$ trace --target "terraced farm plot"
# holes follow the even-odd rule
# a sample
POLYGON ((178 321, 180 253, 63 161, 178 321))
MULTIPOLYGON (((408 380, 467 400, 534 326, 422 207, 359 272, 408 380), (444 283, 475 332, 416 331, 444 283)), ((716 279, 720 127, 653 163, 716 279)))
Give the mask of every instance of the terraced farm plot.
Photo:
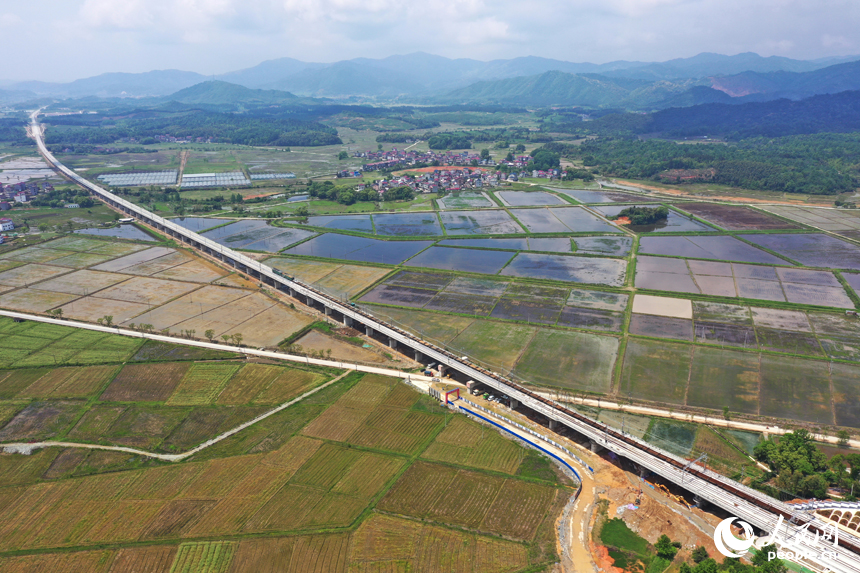
POLYGON ((143 321, 152 324, 155 329, 160 330, 166 327, 170 327, 185 320, 210 312, 223 306, 229 308, 228 304, 248 296, 248 291, 242 289, 210 285, 201 288, 157 308, 148 311, 143 321))
POLYGON ((771 250, 807 266, 860 270, 860 248, 853 244, 825 234, 763 234, 761 235, 740 235, 746 240, 771 250))
POLYGON ((151 448, 162 442, 185 418, 189 413, 189 408, 175 408, 160 406, 152 406, 132 405, 120 416, 103 437, 116 444, 142 448, 151 448))
MULTIPOLYGON (((67 300, 62 303, 63 316, 93 322, 105 316, 112 316, 116 324, 131 322, 149 322, 149 315, 148 311, 151 307, 146 304, 87 296, 70 302, 67 300), (144 313, 147 313, 138 320, 134 319, 144 313)), ((77 295, 63 295, 75 299, 77 295)), ((2 304, 2 296, 0 296, 0 304, 2 304)))
POLYGON ((497 274, 512 258, 512 254, 504 251, 495 251, 438 247, 433 246, 406 262, 407 267, 421 267, 466 272, 489 274, 497 274))
POLYGON ((617 236, 613 237, 578 237, 574 239, 577 252, 596 254, 603 254, 611 256, 624 257, 628 256, 632 247, 632 238, 628 236, 617 236))
POLYGON ((693 324, 691 320, 643 314, 632 314, 629 329, 630 333, 643 336, 692 341, 693 339, 693 324))
POLYGON ((454 275, 446 273, 438 273, 404 270, 398 272, 393 276, 384 282, 386 284, 438 291, 443 289, 454 279, 454 275))
POLYGON ((692 347, 664 342, 630 339, 626 350, 619 391, 619 395, 627 395, 646 400, 677 404, 684 404, 687 385, 690 377, 692 347))
POLYGON ((49 571, 53 573, 77 573, 83 571, 95 573, 107 573, 107 567, 111 564, 113 552, 106 550, 96 550, 94 551, 82 551, 70 553, 52 553, 18 556, 8 557, 0 559, 0 568, 11 573, 36 573, 42 571, 49 571))
POLYGON ((436 200, 441 210, 461 210, 494 207, 495 203, 487 197, 486 193, 480 192, 454 192, 436 200))
POLYGON ((517 363, 514 372, 520 378, 530 383, 578 389, 596 392, 608 392, 612 382, 612 372, 618 352, 618 339, 578 332, 561 331, 549 329, 539 329, 517 363))
POLYGON ((450 421, 422 455, 424 459, 460 465, 472 468, 490 470, 514 475, 522 460, 523 452, 512 442, 501 437, 497 432, 489 430, 463 416, 457 416, 450 421))
POLYGON ((523 230, 505 210, 487 210, 485 211, 468 211, 440 212, 440 218, 445 229, 446 234, 450 236, 469 235, 524 234, 523 230))
POLYGON ((262 573, 298 572, 317 573, 346 573, 347 567, 348 535, 335 535, 304 537, 288 537, 244 540, 240 543, 234 559, 232 571, 252 571, 262 573))
POLYGON ((144 276, 149 276, 160 273, 193 260, 190 256, 182 252, 173 252, 158 258, 122 269, 122 273, 144 276))
POLYGON ((457 277, 443 289, 445 293, 452 293, 476 295, 481 295, 491 297, 501 296, 509 285, 509 283, 501 281, 466 277, 457 277))
POLYGON ((824 354, 815 336, 810 333, 793 332, 759 327, 756 329, 759 345, 762 349, 778 352, 783 352, 798 355, 821 356, 824 354))
POLYGON ((404 213, 376 214, 372 216, 377 235, 400 236, 409 236, 432 235, 438 236, 443 234, 441 226, 435 212, 426 213, 404 213))
POLYGON ((126 408, 125 406, 95 405, 88 411, 83 416, 69 433, 68 439, 78 441, 98 441, 105 435, 112 424, 116 421, 126 408))
POLYGON ((109 255, 87 252, 70 254, 64 257, 55 259, 51 261, 52 265, 81 269, 102 263, 116 257, 109 255))
POLYGON ((3 255, 4 263, 5 268, 2 268, 4 271, 19 265, 21 263, 45 263, 69 255, 69 251, 54 249, 48 247, 36 246, 33 246, 11 251, 3 255))
POLYGON ((550 209, 544 208, 539 209, 511 209, 512 215, 531 233, 565 233, 570 232, 570 229, 554 215, 550 209))
POLYGON ((201 231, 232 222, 233 220, 229 219, 198 217, 181 217, 170 220, 172 223, 198 233, 201 231))
POLYGON ((170 569, 170 573, 226 573, 229 569, 237 543, 225 541, 210 541, 206 542, 183 543, 179 545, 176 556, 170 569))
POLYGON ((116 365, 79 368, 59 368, 47 372, 32 384, 19 392, 18 397, 35 398, 81 398, 89 396, 101 389, 114 375, 118 369, 116 365))
POLYGON ((111 566, 110 573, 118 573, 128 571, 169 571, 177 550, 176 546, 150 546, 146 547, 126 548, 119 550, 111 566))
POLYGON ((82 252, 97 248, 106 244, 106 241, 83 237, 67 236, 50 242, 49 244, 51 248, 56 248, 65 250, 82 252))
POLYGON ((129 279, 124 275, 87 270, 81 270, 63 276, 39 283, 39 290, 80 295, 85 295, 93 293, 129 279))
MULTIPOLYGON (((477 248, 522 251, 529 250, 530 243, 528 238, 524 237, 522 238, 496 238, 474 239, 448 239, 437 242, 437 245, 444 247, 456 247, 477 248)), ((570 251, 569 239, 568 244, 567 252, 570 251)), ((548 250, 546 249, 531 249, 534 250, 548 250)), ((540 239, 532 239, 536 241, 540 241, 540 239)))
POLYGON ((460 314, 465 314, 479 316, 488 316, 493 309, 497 302, 496 296, 486 296, 465 294, 443 291, 432 298, 424 307, 427 310, 436 310, 460 314))
POLYGON ((627 307, 628 299, 628 295, 581 289, 571 289, 567 304, 575 307, 588 308, 613 311, 622 311, 627 307))
POLYGON ((61 306, 77 298, 77 295, 38 290, 31 288, 23 288, 0 295, 0 307, 3 307, 26 312, 43 313, 41 312, 61 306))
POLYGON ((407 412, 384 408, 376 408, 345 441, 362 446, 402 454, 416 454, 421 445, 427 441, 443 422, 442 418, 436 415, 420 412, 407 412))
POLYGON ((475 320, 454 339, 450 342, 450 346, 471 357, 477 362, 485 364, 492 370, 511 371, 518 360, 523 350, 535 334, 537 328, 523 325, 501 325, 497 322, 481 320, 475 320))
MULTIPOLYGON (((321 384, 327 380, 328 376, 321 374, 309 372, 294 368, 281 368, 278 376, 258 393, 251 397, 250 404, 275 405, 284 403, 321 384)), ((222 394, 223 396, 232 386, 232 382, 222 394)))
POLYGON ((173 279, 179 281, 186 281, 198 283, 209 283, 225 276, 227 273, 214 265, 197 260, 191 260, 191 261, 175 266, 163 271, 154 274, 152 278, 159 279, 173 279))
POLYGON ((138 244, 134 243, 114 242, 104 242, 103 244, 95 248, 89 250, 88 252, 98 254, 110 255, 114 257, 124 256, 133 253, 147 249, 149 245, 138 244))
POLYGON ((326 292, 344 295, 351 298, 385 276, 390 271, 388 269, 351 265, 343 265, 321 279, 313 283, 326 292))
POLYGON ((474 319, 467 317, 461 317, 403 309, 387 307, 374 307, 367 310, 372 314, 382 318, 435 343, 446 343, 450 341, 471 324, 474 319))
POLYGON ((394 240, 388 241, 329 233, 320 235, 291 248, 283 253, 290 255, 300 255, 394 265, 399 264, 430 246, 433 241, 412 241, 406 240, 398 241, 394 240))
POLYGON ((799 228, 799 226, 774 216, 746 206, 724 205, 709 203, 683 203, 676 205, 676 207, 728 230, 761 230, 794 229, 799 228))
POLYGON ((828 363, 781 356, 780 357, 764 355, 761 358, 761 376, 760 413, 764 415, 827 424, 834 423, 831 407, 831 396, 828 363))
POLYGON ((124 366, 101 396, 99 400, 111 402, 165 402, 191 367, 191 363, 153 363, 151 364, 131 364, 124 366))
POLYGON ((438 291, 411 287, 387 284, 383 284, 378 286, 362 297, 363 302, 401 306, 412 308, 422 308, 436 295, 438 291))
POLYGON ((524 253, 520 253, 502 270, 501 275, 579 283, 596 284, 603 284, 611 286, 623 286, 626 270, 626 262, 618 259, 609 259, 593 257, 585 257, 524 253))
POLYGON ((240 369, 240 364, 226 363, 194 363, 186 373, 166 403, 170 405, 205 405, 213 403, 229 380, 240 369))
POLYGON ((124 256, 99 265, 93 269, 96 270, 110 272, 120 272, 127 268, 165 256, 176 252, 175 250, 165 247, 153 247, 148 249, 124 256))
POLYGON ((670 236, 643 237, 640 241, 639 252, 643 254, 665 255, 688 258, 723 260, 753 263, 761 263, 778 265, 787 264, 784 260, 750 245, 731 236, 686 236, 682 237, 670 236))
POLYGON ((6 371, 0 371, 0 399, 8 399, 12 398, 19 392, 33 383, 50 371, 45 368, 32 368, 6 371))
POLYGON ((315 227, 322 227, 337 230, 348 230, 368 233, 373 234, 373 224, 370 215, 352 214, 354 215, 312 216, 308 218, 308 225, 315 227))
POLYGON ((199 287, 197 284, 170 280, 163 280, 146 277, 135 277, 115 286, 100 291, 97 297, 153 305, 160 305, 171 299, 187 293, 199 287))
POLYGON ((737 325, 752 326, 753 322, 749 307, 740 305, 718 303, 699 301, 692 301, 693 315, 696 321, 712 322, 737 325))
POLYGON ((837 425, 856 428, 860 426, 860 380, 856 367, 842 364, 834 363, 831 367, 831 375, 833 390, 833 400, 837 425))
POLYGON ((558 319, 557 325, 561 326, 608 332, 621 332, 623 325, 624 314, 617 312, 585 308, 580 308, 568 305, 563 308, 558 319))
POLYGON ((558 494, 554 488, 515 480, 507 480, 486 515, 479 528, 483 531, 487 531, 507 537, 526 541, 534 538, 543 519, 558 494), (528 515, 529 519, 521 519, 522 515, 528 515))
POLYGON ((345 265, 341 264, 284 257, 273 257, 266 260, 266 264, 272 268, 280 270, 290 276, 294 276, 305 282, 313 283, 321 279, 335 270, 345 265))
POLYGON ((100 341, 98 346, 92 346, 74 355, 68 362, 76 364, 95 364, 109 362, 122 362, 132 357, 142 345, 145 342, 141 339, 126 337, 116 337, 110 336, 100 341))
POLYGON ((537 206, 560 205, 566 204, 566 202, 557 196, 543 191, 497 191, 496 194, 506 206, 537 206))
POLYGON ((71 424, 76 418, 82 405, 80 401, 54 401, 50 402, 33 402, 14 416, 0 431, 0 442, 44 440, 55 436, 71 424))
POLYGON ((705 408, 720 409, 725 406, 731 411, 752 414, 758 414, 759 392, 759 354, 712 348, 696 347, 693 352, 692 368, 687 399, 687 405, 705 408))
POLYGON ((492 309, 491 317, 501 319, 532 323, 550 324, 551 325, 556 323, 564 305, 562 301, 543 300, 537 299, 535 300, 501 297, 492 309))

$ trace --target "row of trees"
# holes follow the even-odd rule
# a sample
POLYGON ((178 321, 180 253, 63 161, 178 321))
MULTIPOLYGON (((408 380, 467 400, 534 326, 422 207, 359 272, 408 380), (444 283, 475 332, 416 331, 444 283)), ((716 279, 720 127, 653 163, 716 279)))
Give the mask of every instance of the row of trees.
POLYGON ((312 182, 307 189, 309 196, 320 199, 334 201, 347 205, 357 202, 396 201, 409 201, 415 198, 415 192, 410 187, 404 186, 390 189, 382 194, 369 187, 359 191, 354 189, 350 186, 337 186, 330 181, 312 182))

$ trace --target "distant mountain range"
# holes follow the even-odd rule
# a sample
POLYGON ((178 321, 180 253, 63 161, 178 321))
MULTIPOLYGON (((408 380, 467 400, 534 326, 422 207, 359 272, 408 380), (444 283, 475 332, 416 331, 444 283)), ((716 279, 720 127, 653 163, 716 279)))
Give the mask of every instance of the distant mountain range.
POLYGON ((165 70, 137 74, 109 73, 64 84, 40 82, 4 83, 0 93, 0 103, 9 104, 38 98, 131 97, 165 97, 189 104, 286 103, 300 96, 335 98, 350 101, 396 101, 412 103, 493 103, 525 105, 560 105, 650 110, 710 103, 739 103, 783 98, 797 99, 813 95, 860 89, 860 56, 806 61, 777 57, 763 57, 750 53, 728 56, 707 53, 658 63, 621 61, 604 64, 576 63, 536 57, 526 57, 485 62, 469 59, 450 59, 424 53, 416 53, 379 59, 360 58, 328 64, 304 62, 290 58, 270 60, 253 67, 213 77, 185 71, 165 70), (201 83, 207 87, 194 90, 201 83), (252 93, 238 88, 257 90, 252 93))

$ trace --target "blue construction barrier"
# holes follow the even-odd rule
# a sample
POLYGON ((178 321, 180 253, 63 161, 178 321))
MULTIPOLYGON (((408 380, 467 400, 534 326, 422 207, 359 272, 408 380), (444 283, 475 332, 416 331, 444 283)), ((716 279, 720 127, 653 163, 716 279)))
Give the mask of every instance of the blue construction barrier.
POLYGON ((458 405, 459 408, 469 414, 487 422, 500 429, 512 435, 516 438, 527 443, 558 461, 573 472, 577 479, 582 483, 582 479, 579 473, 571 466, 561 458, 537 444, 531 441, 501 425, 462 406, 458 405))

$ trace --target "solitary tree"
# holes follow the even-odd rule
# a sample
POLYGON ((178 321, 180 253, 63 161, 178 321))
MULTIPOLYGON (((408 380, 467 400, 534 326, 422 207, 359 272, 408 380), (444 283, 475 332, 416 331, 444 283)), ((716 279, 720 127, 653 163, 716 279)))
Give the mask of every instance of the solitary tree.
POLYGON ((214 338, 215 334, 215 333, 214 329, 208 329, 204 332, 204 336, 212 342, 214 338))
POLYGON ((241 346, 242 340, 243 340, 243 336, 241 333, 237 333, 233 335, 233 341, 235 345, 240 346, 241 346))
POLYGON ((104 322, 108 327, 112 326, 113 322, 113 315, 105 315, 104 318, 104 322))
POLYGON ((843 429, 837 432, 838 444, 841 447, 847 447, 849 443, 850 435, 848 431, 843 429))

